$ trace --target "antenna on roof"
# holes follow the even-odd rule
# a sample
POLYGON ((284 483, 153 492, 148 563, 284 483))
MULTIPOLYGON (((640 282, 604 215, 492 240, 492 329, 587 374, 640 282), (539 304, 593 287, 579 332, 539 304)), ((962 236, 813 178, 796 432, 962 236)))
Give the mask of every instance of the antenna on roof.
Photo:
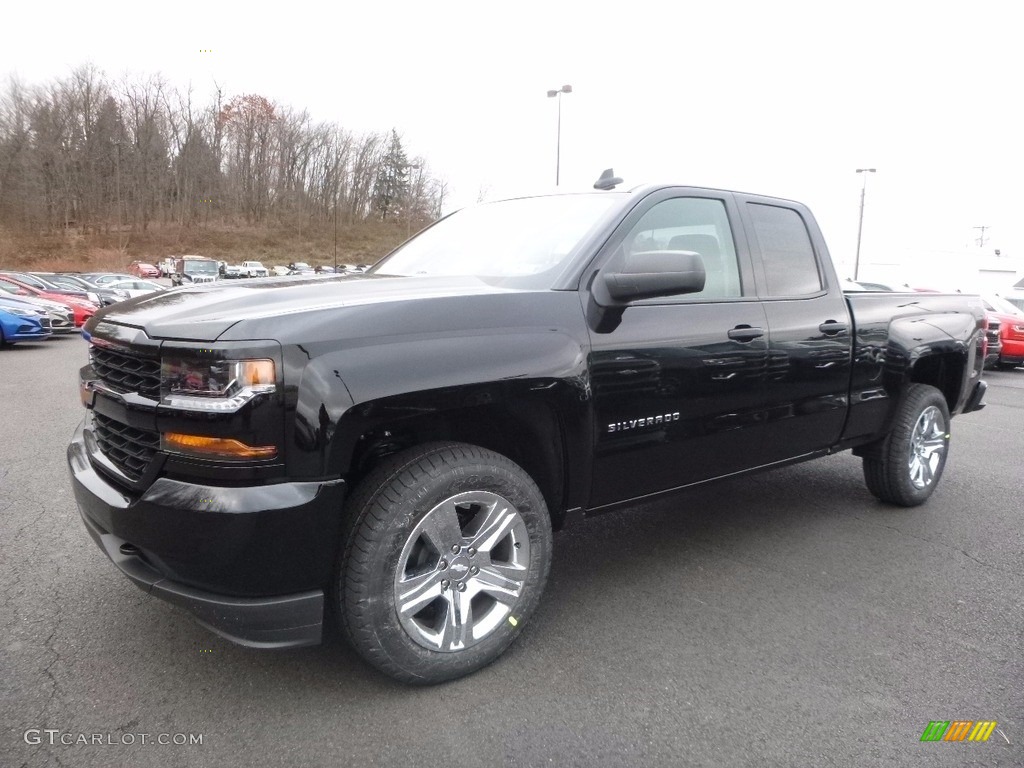
POLYGON ((614 176, 614 171, 610 168, 605 170, 594 184, 593 187, 600 190, 608 190, 616 188, 614 187, 624 182, 621 178, 614 176))

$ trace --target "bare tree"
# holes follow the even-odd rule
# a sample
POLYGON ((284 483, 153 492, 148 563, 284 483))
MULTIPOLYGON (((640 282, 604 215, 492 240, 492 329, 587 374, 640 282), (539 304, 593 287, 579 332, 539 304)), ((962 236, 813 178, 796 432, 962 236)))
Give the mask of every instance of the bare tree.
POLYGON ((300 233, 342 220, 352 226, 371 216, 416 227, 439 215, 448 184, 434 179, 423 156, 408 160, 398 131, 357 135, 333 123, 314 123, 307 112, 281 106, 256 93, 227 97, 218 84, 212 104, 196 105, 191 89, 173 90, 160 76, 124 77, 113 86, 96 66, 85 65, 42 87, 28 87, 12 77, 0 93, 0 226, 26 231, 96 230, 141 231, 159 224, 185 229, 215 221, 287 228, 300 233))

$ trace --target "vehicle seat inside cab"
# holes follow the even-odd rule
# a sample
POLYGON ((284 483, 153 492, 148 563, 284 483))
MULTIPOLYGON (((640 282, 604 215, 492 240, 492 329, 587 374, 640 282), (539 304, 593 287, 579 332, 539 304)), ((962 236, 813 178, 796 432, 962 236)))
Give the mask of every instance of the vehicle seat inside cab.
POLYGON ((721 250, 717 238, 707 234, 685 234, 672 237, 668 244, 669 250, 677 250, 695 252, 702 257, 706 273, 706 280, 704 290, 692 296, 715 298, 736 297, 740 295, 738 279, 735 269, 727 271, 721 255, 721 250))

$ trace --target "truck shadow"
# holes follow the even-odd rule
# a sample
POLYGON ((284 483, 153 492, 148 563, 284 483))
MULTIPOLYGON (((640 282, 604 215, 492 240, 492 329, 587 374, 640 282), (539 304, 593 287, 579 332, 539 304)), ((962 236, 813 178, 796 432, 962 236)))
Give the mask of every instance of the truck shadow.
MULTIPOLYGON (((743 590, 771 589, 806 578, 807 569, 826 567, 831 554, 822 543, 836 538, 834 530, 850 523, 852 506, 860 519, 876 515, 889 519, 902 511, 879 504, 863 487, 859 461, 846 454, 771 472, 680 492, 665 499, 601 515, 557 534, 551 573, 540 608, 520 638, 498 662, 468 678, 442 686, 454 689, 490 678, 497 685, 522 667, 548 664, 571 646, 578 655, 582 644, 599 656, 620 652, 623 640, 667 610, 678 618, 689 609, 705 615, 709 610, 740 613, 727 599, 743 590)), ((136 630, 161 635, 159 624, 175 623, 175 645, 194 645, 205 683, 228 696, 244 695, 236 680, 259 680, 261 695, 296 695, 329 701, 338 694, 361 697, 360 710, 384 696, 417 697, 432 689, 411 688, 388 679, 368 666, 332 631, 320 647, 278 652, 241 648, 221 639, 190 621, 186 614, 153 599, 137 609, 152 615, 152 628, 142 615, 136 630)))

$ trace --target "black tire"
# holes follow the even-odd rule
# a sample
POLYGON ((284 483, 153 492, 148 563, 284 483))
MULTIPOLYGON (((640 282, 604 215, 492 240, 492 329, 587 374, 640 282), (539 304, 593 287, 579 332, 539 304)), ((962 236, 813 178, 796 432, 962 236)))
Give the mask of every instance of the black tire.
POLYGON ((897 409, 891 431, 873 450, 867 450, 863 459, 863 470, 866 484, 870 492, 884 502, 905 507, 917 506, 925 502, 934 491, 940 480, 948 455, 950 431, 950 416, 944 396, 933 386, 922 384, 910 384, 897 409))
POLYGON ((480 447, 458 443, 433 443, 411 448, 386 459, 362 481, 347 504, 344 547, 339 564, 335 605, 342 633, 365 660, 388 675, 411 684, 433 684, 467 675, 496 660, 520 633, 537 606, 546 582, 552 555, 551 522, 543 496, 528 474, 508 458, 480 447), (486 522, 494 525, 486 530, 478 530, 486 522))

